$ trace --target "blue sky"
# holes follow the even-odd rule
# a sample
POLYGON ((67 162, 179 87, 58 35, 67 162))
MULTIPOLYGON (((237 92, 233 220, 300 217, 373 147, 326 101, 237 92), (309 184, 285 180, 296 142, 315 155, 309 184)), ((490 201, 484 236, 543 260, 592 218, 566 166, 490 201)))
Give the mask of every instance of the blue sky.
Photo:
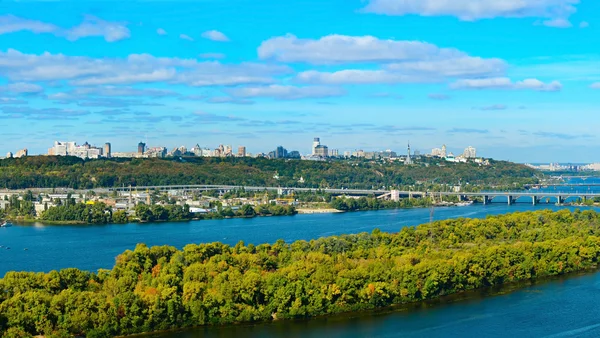
POLYGON ((600 120, 596 110, 600 103, 600 2, 588 0, 344 0, 231 1, 203 0, 194 2, 124 1, 0 2, 0 96, 1 154, 27 147, 31 153, 45 153, 55 139, 100 144, 111 142, 115 151, 134 151, 139 140, 147 140, 148 146, 200 146, 214 148, 220 144, 245 145, 249 152, 268 152, 278 145, 308 153, 314 136, 332 148, 341 150, 394 150, 404 152, 409 139, 413 149, 426 152, 445 143, 455 153, 470 145, 477 147, 479 155, 522 162, 599 162, 597 130, 600 120))

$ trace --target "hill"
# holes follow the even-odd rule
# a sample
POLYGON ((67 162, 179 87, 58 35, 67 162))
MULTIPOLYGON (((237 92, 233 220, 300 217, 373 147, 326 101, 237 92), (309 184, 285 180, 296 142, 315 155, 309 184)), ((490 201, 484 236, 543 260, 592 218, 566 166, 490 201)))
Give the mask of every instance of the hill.
POLYGON ((537 182, 536 171, 523 165, 501 161, 490 161, 490 166, 483 166, 473 163, 444 163, 431 161, 415 165, 407 166, 397 163, 371 162, 356 160, 316 161, 288 160, 279 160, 260 158, 212 158, 192 157, 157 159, 109 159, 85 160, 74 157, 46 156, 34 156, 21 158, 0 160, 0 188, 11 189, 46 188, 57 188, 88 189, 102 187, 189 184, 213 184, 259 186, 276 186, 322 188, 326 187, 367 189, 394 186, 409 186, 419 182, 454 185, 460 183, 481 186, 503 186, 518 187, 524 184, 537 182), (302 177, 304 182, 300 183, 302 177))

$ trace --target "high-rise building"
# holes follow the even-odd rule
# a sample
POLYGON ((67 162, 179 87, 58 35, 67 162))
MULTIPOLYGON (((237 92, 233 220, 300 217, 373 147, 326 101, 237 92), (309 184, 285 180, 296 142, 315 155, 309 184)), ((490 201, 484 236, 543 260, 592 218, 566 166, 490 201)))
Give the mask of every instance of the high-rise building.
POLYGON ((238 150, 237 156, 240 157, 246 157, 246 147, 244 146, 240 146, 239 145, 238 150))
POLYGON ((24 157, 28 156, 28 149, 22 149, 18 151, 17 151, 15 155, 13 156, 16 158, 24 157))
POLYGON ((469 159, 476 158, 476 148, 469 146, 464 150, 463 157, 469 159))
POLYGON ((6 158, 13 158, 13 153, 12 152, 8 152, 6 156, 6 158))
POLYGON ((283 146, 278 146, 275 151, 274 156, 275 154, 274 158, 286 158, 288 154, 287 148, 286 150, 283 146))
POLYGON ((316 155, 316 149, 319 145, 320 147, 320 138, 316 137, 315 137, 313 141, 312 151, 312 155, 316 155))
POLYGON ((318 145, 314 150, 314 155, 320 157, 325 158, 329 156, 328 151, 328 147, 324 145, 318 145))
POLYGON ((48 149, 48 155, 55 156, 74 156, 79 157, 84 159, 89 158, 100 158, 103 154, 103 149, 99 147, 95 147, 86 142, 85 144, 80 146, 75 143, 77 142, 65 142, 55 141, 53 147, 48 149))
POLYGON ((111 144, 107 142, 104 146, 104 156, 108 158, 112 157, 111 156, 111 144))
POLYGON ((231 149, 233 149, 231 145, 226 145, 224 148, 224 155, 227 156, 232 156, 233 154, 233 150, 231 149))
POLYGON ((441 149, 441 154, 439 155, 443 158, 447 157, 447 148, 445 144, 444 144, 441 149))
POLYGON ((142 142, 141 142, 139 143, 138 144, 138 154, 144 154, 146 149, 146 144, 142 142))

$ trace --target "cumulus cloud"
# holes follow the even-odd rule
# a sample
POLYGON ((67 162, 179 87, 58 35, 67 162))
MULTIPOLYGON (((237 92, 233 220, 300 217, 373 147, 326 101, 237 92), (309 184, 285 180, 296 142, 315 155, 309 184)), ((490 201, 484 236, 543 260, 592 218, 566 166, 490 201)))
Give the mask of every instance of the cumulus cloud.
POLYGON ((549 83, 545 83, 537 79, 526 79, 522 81, 514 82, 511 79, 504 77, 499 78, 469 79, 462 79, 455 82, 450 85, 450 88, 455 89, 514 89, 512 90, 528 89, 538 91, 542 91, 553 92, 562 90, 562 84, 556 80, 549 83))
POLYGON ((565 27, 565 23, 571 15, 576 12, 576 6, 581 0, 454 0, 450 1, 430 0, 368 0, 368 4, 363 10, 364 12, 388 15, 395 15, 402 16, 411 14, 425 16, 454 16, 465 21, 472 21, 498 17, 521 18, 529 17, 538 18, 548 18, 545 24, 555 27, 565 27))
POLYGON ((376 62, 386 62, 419 60, 427 58, 436 59, 445 59, 465 55, 456 49, 446 48, 440 48, 432 44, 418 41, 408 41, 382 40, 372 36, 360 36, 328 35, 317 40, 311 39, 301 39, 289 34, 281 37, 275 37, 262 42, 258 49, 258 56, 262 59, 272 59, 283 62, 303 62, 315 64, 353 63, 376 62))
POLYGON ((21 31, 29 31, 35 33, 50 33, 60 37, 64 37, 69 40, 73 41, 86 37, 102 37, 108 42, 114 42, 125 39, 130 37, 130 33, 126 23, 120 22, 114 22, 106 21, 94 16, 86 15, 82 23, 74 27, 68 28, 64 28, 44 22, 17 17, 13 15, 0 16, 0 34, 4 34, 21 31))
POLYGON ((188 59, 161 57, 157 57, 147 54, 133 54, 123 58, 105 58, 97 59, 86 57, 77 57, 46 53, 38 55, 34 54, 26 54, 10 49, 5 52, 0 52, 0 76, 6 77, 16 82, 51 81, 68 81, 71 85, 86 86, 120 85, 163 82, 196 86, 201 86, 253 84, 269 84, 274 82, 274 75, 288 74, 293 71, 287 66, 258 64, 260 63, 223 64, 217 61, 200 61, 196 59, 188 59))
POLYGON ((167 35, 167 32, 162 28, 158 28, 156 31, 157 34, 160 35, 167 35))
POLYGON ((219 31, 215 30, 211 30, 209 31, 203 32, 201 36, 206 39, 213 40, 211 41, 227 42, 231 40, 223 33, 219 31))
POLYGON ((81 24, 66 31, 67 40, 77 40, 84 37, 99 36, 103 37, 108 42, 113 42, 125 39, 130 37, 130 32, 124 23, 106 21, 96 17, 88 15, 81 24))
POLYGON ((40 93, 44 91, 43 87, 37 84, 28 83, 22 82, 17 83, 11 83, 7 85, 0 88, 0 90, 14 93, 19 94, 36 94, 40 93))
POLYGON ((28 107, 16 106, 4 106, 6 107, 0 108, 3 114, 9 115, 15 118, 24 118, 40 120, 43 119, 51 119, 62 120, 71 118, 75 118, 91 114, 89 113, 91 112, 84 110, 62 109, 58 108, 48 108, 40 109, 28 107))
POLYGON ((300 62, 319 65, 370 63, 377 64, 380 69, 364 69, 360 67, 332 72, 326 72, 311 70, 298 74, 296 80, 305 83, 337 84, 352 83, 395 83, 440 82, 449 77, 458 78, 501 76, 506 72, 507 64, 504 60, 493 58, 488 59, 470 56, 466 53, 453 48, 441 48, 435 45, 419 41, 382 40, 372 36, 355 36, 331 35, 316 39, 300 39, 292 35, 272 38, 263 42, 258 49, 260 59, 284 62, 300 62))
POLYGON ((180 39, 181 39, 189 41, 194 41, 194 39, 188 35, 184 34, 181 34, 179 35, 180 39))
POLYGON ((600 82, 597 82, 592 84, 591 83, 590 88, 595 89, 600 89, 600 82))
POLYGON ((429 60, 413 62, 397 63, 388 65, 387 69, 394 71, 401 72, 405 74, 427 74, 435 76, 454 77, 470 77, 491 76, 505 74, 507 67, 507 63, 503 60, 494 58, 490 59, 485 59, 478 57, 463 56, 461 57, 438 60, 429 60))
POLYGON ((366 84, 385 83, 387 84, 400 83, 428 82, 431 80, 392 73, 384 70, 367 70, 351 69, 333 72, 305 71, 298 74, 295 79, 297 82, 315 84, 328 84, 332 85, 351 84, 366 84))
POLYGON ((26 19, 14 16, 15 15, 4 15, 0 17, 0 34, 4 34, 22 31, 29 31, 35 33, 52 33, 57 31, 60 29, 57 26, 39 21, 26 19))
POLYGON ((269 97, 284 100, 292 100, 308 98, 321 98, 339 96, 343 95, 346 93, 343 89, 335 87, 310 86, 304 87, 300 87, 285 85, 269 85, 271 86, 249 87, 238 88, 227 91, 230 95, 237 97, 249 98, 260 97, 269 97))

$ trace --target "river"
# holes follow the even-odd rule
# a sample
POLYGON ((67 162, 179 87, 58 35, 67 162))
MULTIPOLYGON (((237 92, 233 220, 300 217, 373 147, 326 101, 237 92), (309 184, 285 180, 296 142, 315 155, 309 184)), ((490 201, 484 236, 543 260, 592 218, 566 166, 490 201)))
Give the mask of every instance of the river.
MULTIPOLYGON (((534 337, 600 336, 600 274, 588 274, 548 281, 511 292, 514 287, 505 288, 498 296, 497 290, 483 290, 450 297, 437 301, 409 306, 384 313, 364 313, 309 320, 207 328, 151 335, 159 338, 192 337, 224 338, 245 337, 410 337, 503 337, 507 336, 534 337)), ((128 249, 133 249, 138 242, 153 245, 171 245, 181 249, 185 244, 219 241, 233 245, 240 240, 250 243, 274 242, 279 238, 289 242, 301 239, 307 240, 339 234, 369 232, 376 228, 390 232, 397 232, 403 227, 430 222, 430 210, 423 208, 332 214, 299 215, 287 217, 266 217, 169 223, 73 226, 69 225, 18 225, 8 228, 0 228, 0 276, 9 271, 44 271, 72 267, 89 270, 112 267, 117 255, 128 249)), ((432 219, 437 220, 462 217, 481 218, 491 215, 520 211, 572 208, 547 205, 516 204, 511 206, 504 204, 492 204, 463 207, 436 208, 432 219)))
MULTIPOLYGON (((136 223, 121 225, 18 225, 8 228, 0 228, 0 277, 8 271, 47 271, 71 267, 93 271, 101 268, 109 269, 113 267, 116 256, 128 249, 134 249, 137 243, 144 243, 149 246, 160 245, 169 245, 180 248, 190 243, 203 243, 219 241, 233 245, 241 240, 248 244, 272 243, 279 239, 289 242, 302 239, 307 240, 333 235, 369 232, 376 228, 388 232, 397 232, 403 227, 430 222, 430 209, 423 208, 346 213, 302 215, 274 217, 258 217, 250 219, 234 219, 142 224, 136 223)), ((548 209, 557 210, 564 207, 543 204, 535 207, 529 204, 517 204, 510 206, 499 203, 485 206, 480 204, 466 207, 457 207, 435 208, 433 220, 438 220, 461 217, 480 218, 495 214, 504 214, 509 212, 548 209)))

